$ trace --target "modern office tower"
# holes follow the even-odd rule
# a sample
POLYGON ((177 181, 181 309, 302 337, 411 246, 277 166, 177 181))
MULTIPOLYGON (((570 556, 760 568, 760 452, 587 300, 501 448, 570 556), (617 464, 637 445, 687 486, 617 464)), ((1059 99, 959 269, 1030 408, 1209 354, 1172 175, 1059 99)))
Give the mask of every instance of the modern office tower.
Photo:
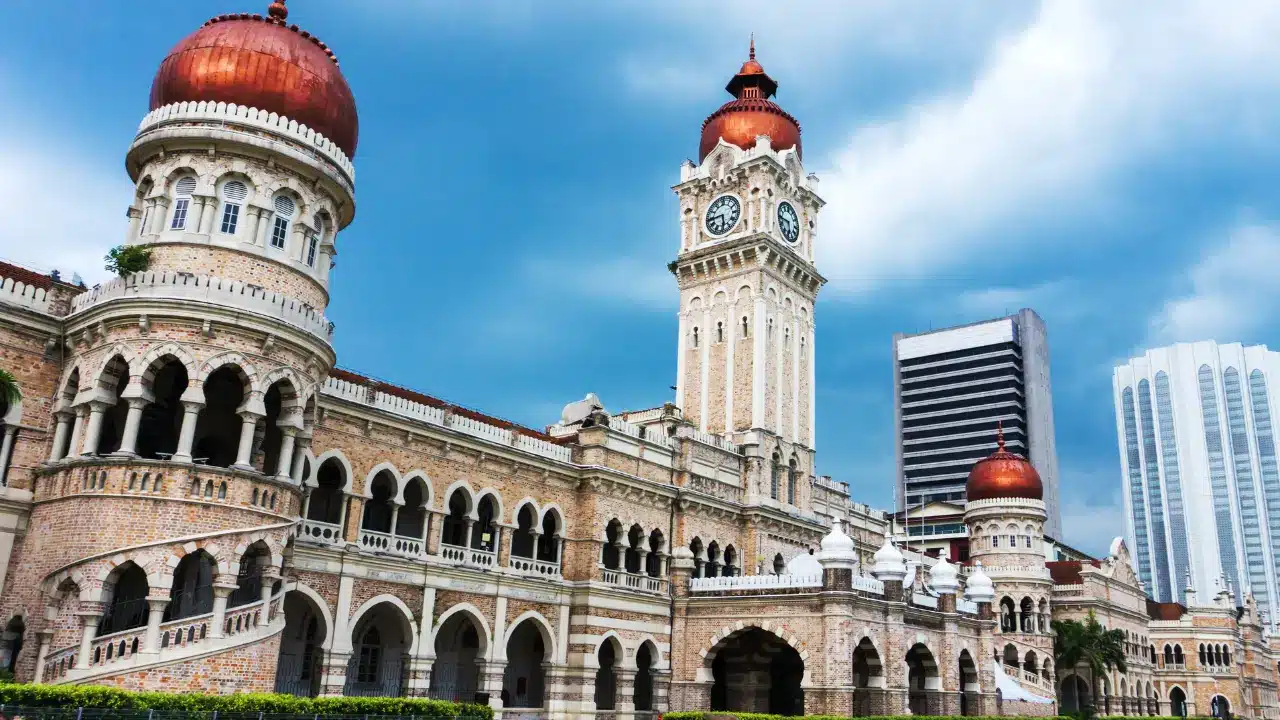
POLYGON ((1058 466, 1055 446, 1047 335, 1043 320, 1032 309, 1023 309, 1008 317, 913 335, 894 335, 895 426, 897 435, 897 494, 899 507, 907 508, 935 501, 964 501, 966 477, 974 463, 995 451, 997 425, 1002 426, 1007 448, 1028 458, 1041 474, 1048 513, 1046 533, 1061 538, 1061 522, 1058 499, 1058 466))
POLYGON ((1128 536, 1136 556, 1140 577, 1154 599, 1184 601, 1188 578, 1201 598, 1217 592, 1225 581, 1242 603, 1244 588, 1251 589, 1261 609, 1273 623, 1280 557, 1280 485, 1271 419, 1278 409, 1269 387, 1280 380, 1280 354, 1263 347, 1207 341, 1153 349, 1114 369, 1113 384, 1128 536))

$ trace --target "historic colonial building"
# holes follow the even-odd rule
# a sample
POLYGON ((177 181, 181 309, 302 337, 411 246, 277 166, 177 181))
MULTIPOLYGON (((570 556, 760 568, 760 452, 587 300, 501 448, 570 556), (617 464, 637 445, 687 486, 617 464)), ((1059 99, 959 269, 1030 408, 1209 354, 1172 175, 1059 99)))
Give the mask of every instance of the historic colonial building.
POLYGON ((594 394, 566 406, 560 421, 540 431, 338 369, 326 309, 339 234, 355 217, 356 105, 331 50, 293 24, 279 0, 265 15, 220 15, 181 41, 162 62, 125 166, 135 184, 125 243, 151 250, 150 269, 89 289, 10 265, 0 266, 0 365, 16 375, 23 398, 4 407, 0 468, 0 657, 23 681, 226 692, 427 696, 486 700, 507 717, 633 717, 671 708, 759 709, 778 712, 1050 714, 1065 682, 1075 703, 1095 685, 1116 712, 1224 709, 1255 717, 1276 713, 1276 656, 1251 607, 1148 605, 1122 543, 1101 563, 1045 563, 1043 485, 1028 461, 1002 449, 976 466, 966 488, 970 564, 959 565, 894 544, 887 515, 851 501, 847 485, 814 473, 814 302, 824 281, 813 262, 821 200, 802 164, 798 122, 771 100, 777 86, 752 55, 727 85, 732 98, 704 123, 698 160, 681 167, 673 271, 680 296, 676 400, 647 410, 610 413, 594 394), (1054 664, 1049 618, 1089 611, 1135 638, 1129 672, 1081 681, 1054 664))

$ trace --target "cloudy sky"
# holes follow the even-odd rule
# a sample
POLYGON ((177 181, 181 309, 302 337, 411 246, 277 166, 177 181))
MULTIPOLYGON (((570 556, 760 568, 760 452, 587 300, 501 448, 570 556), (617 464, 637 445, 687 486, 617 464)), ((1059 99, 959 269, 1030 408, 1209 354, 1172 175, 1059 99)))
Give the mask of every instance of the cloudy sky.
MULTIPOLYGON (((893 503, 890 335, 973 321, 1033 306, 1049 325, 1067 540, 1099 553, 1122 523, 1110 367, 1145 346, 1203 339, 1275 344, 1272 310, 1280 296, 1280 164, 1280 5, 1272 0, 995 1, 881 0, 802 2, 659 0, 290 0, 291 18, 335 48, 360 106, 357 221, 340 236, 331 315, 342 365, 537 427, 555 421, 563 404, 593 390, 612 408, 645 407, 669 399, 675 379, 675 286, 665 267, 678 245, 673 185, 681 162, 696 152, 700 122, 726 98, 722 85, 745 58, 748 35, 755 32, 760 60, 781 85, 778 100, 803 123, 807 169, 818 172, 827 205, 818 264, 830 281, 818 303, 819 471, 850 483, 859 499, 884 508, 893 503)), ((0 257, 102 280, 102 253, 122 240, 130 189, 122 157, 146 107, 152 73, 170 46, 214 13, 265 10, 266 0, 62 1, 9 0, 0 39, 0 257)))

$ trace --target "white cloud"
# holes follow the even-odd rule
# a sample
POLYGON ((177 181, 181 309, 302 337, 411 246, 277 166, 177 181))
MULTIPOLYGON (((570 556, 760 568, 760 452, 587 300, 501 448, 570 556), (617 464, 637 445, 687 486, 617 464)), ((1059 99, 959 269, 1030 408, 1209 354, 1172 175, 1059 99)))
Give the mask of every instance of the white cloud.
POLYGON ((1280 267, 1280 227, 1243 223, 1228 233, 1224 241, 1209 250, 1199 262, 1187 271, 1190 292, 1167 302, 1151 322, 1149 344, 1154 345, 1212 339, 1224 342, 1243 340, 1263 323, 1270 320, 1270 311, 1280 300, 1280 286, 1276 282, 1275 268, 1280 267))
POLYGON ((601 258, 537 259, 528 263, 525 269, 528 277, 545 288, 549 288, 577 302, 593 300, 614 302, 648 310, 672 311, 676 309, 678 298, 675 279, 660 260, 623 256, 601 258))
MULTIPOLYGON (((1065 536, 1064 540, 1068 545, 1097 557, 1105 557, 1114 538, 1125 534, 1126 524, 1119 487, 1119 470, 1110 481, 1117 488, 1106 503, 1089 503, 1074 499, 1065 500, 1061 508, 1062 525, 1065 536)), ((1106 482, 1100 477, 1097 482, 1106 482)))
POLYGON ((1258 116, 1272 117, 1280 103, 1280 48, 1273 39, 1280 30, 1280 5, 1268 0, 1243 0, 1227 4, 1206 0, 1143 0, 1121 4, 1097 0, 1044 0, 1033 22, 995 46, 971 86, 912 108, 893 121, 858 129, 824 174, 819 191, 828 200, 819 255, 827 274, 847 289, 865 288, 889 279, 916 279, 981 258, 1003 245, 1027 254, 1025 233, 994 232, 1018 220, 1084 212, 1091 200, 1105 196, 1114 171, 1161 152, 1176 152, 1176 139, 1189 130, 1254 142, 1258 116))
POLYGON ((105 161, 76 137, 56 128, 41 116, 41 105, 0 80, 0 106, 27 109, 21 113, 0 113, 0 198, 0 258, 45 271, 59 269, 68 281, 77 272, 90 284, 109 278, 102 258, 109 248, 123 241, 127 224, 124 214, 131 195, 131 185, 117 160, 105 161))
POLYGON ((1036 285, 1020 287, 991 287, 967 291, 958 296, 951 307, 976 320, 1011 314, 1025 307, 1033 308, 1043 313, 1045 305, 1062 300, 1070 285, 1065 281, 1052 281, 1036 285))

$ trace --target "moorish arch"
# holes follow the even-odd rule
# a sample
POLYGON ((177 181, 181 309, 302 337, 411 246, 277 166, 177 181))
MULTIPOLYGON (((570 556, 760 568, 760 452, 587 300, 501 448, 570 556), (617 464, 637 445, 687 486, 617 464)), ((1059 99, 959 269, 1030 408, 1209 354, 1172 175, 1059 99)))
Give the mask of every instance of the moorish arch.
POLYGON ((489 659, 492 649, 490 628, 479 609, 469 603, 459 603, 441 614, 432 632, 431 640, 436 657, 432 668, 429 693, 432 698, 448 700, 471 700, 481 686, 480 665, 489 659))
POLYGON ((294 583, 287 588, 283 604, 285 628, 281 636, 276 675, 275 692, 305 697, 314 697, 320 693, 325 649, 333 646, 333 620, 326 601, 319 593, 304 583, 294 583))
POLYGON ((552 627, 545 617, 535 611, 530 610, 523 613, 512 621, 503 640, 502 651, 506 661, 501 698, 504 707, 533 708, 543 708, 546 703, 546 666, 555 662, 557 657, 552 627))
POLYGON ((711 710, 726 712, 757 712, 788 716, 804 714, 804 686, 806 678, 805 663, 809 653, 800 650, 794 636, 781 627, 771 628, 762 623, 726 628, 716 635, 712 646, 702 652, 705 670, 709 668, 712 682, 711 710))

